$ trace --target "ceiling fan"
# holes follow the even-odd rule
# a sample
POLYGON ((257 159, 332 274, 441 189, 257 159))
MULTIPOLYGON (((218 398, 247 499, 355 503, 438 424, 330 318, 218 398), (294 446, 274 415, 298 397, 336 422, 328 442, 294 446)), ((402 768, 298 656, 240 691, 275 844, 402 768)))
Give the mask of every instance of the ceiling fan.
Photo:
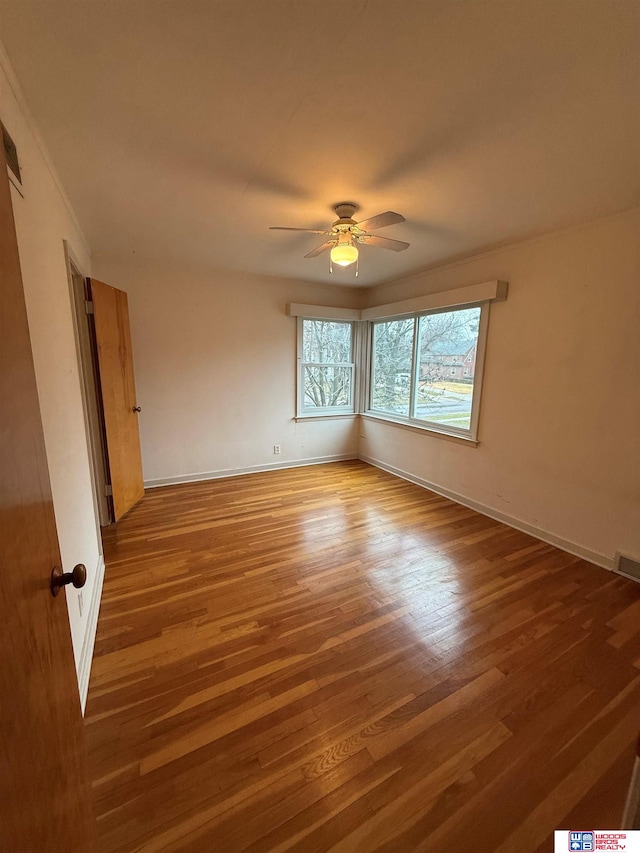
POLYGON ((333 223, 330 230, 318 230, 279 226, 271 226, 270 230, 279 230, 296 231, 324 235, 330 238, 303 256, 308 259, 330 249, 330 273, 334 263, 344 267, 356 263, 356 278, 358 274, 358 243, 391 250, 396 252, 403 251, 409 247, 409 243, 372 234, 368 231, 407 221, 403 216, 392 211, 388 211, 359 222, 354 221, 353 216, 359 208, 356 204, 348 202, 337 203, 333 208, 339 218, 333 223))

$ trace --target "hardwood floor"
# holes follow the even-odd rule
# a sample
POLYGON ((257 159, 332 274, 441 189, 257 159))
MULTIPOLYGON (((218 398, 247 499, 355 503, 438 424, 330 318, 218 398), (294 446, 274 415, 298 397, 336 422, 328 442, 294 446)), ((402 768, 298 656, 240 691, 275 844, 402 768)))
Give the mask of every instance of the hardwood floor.
POLYGON ((551 851, 554 828, 607 828, 621 811, 640 722, 640 585, 587 563, 438 496, 360 462, 346 462, 152 490, 105 538, 107 569, 85 725, 102 853, 137 851, 345 851, 474 851, 480 853, 551 851))

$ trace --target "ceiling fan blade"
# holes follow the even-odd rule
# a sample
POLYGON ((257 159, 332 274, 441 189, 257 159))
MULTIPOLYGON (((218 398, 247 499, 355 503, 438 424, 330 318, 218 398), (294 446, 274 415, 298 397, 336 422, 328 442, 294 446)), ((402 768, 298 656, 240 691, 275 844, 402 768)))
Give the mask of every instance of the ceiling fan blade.
POLYGON ((336 244, 336 240, 332 240, 324 243, 318 246, 303 257, 307 258, 315 257, 336 244))
POLYGON ((329 234, 332 232, 324 230, 315 230, 302 228, 292 227, 275 226, 271 226, 268 230, 279 230, 296 231, 308 233, 319 234, 329 234))
POLYGON ((358 237, 358 241, 364 244, 387 249, 398 252, 406 250, 410 245, 409 243, 401 241, 378 236, 376 235, 363 235, 358 237))
POLYGON ((405 218, 401 215, 392 211, 388 211, 357 223, 358 227, 365 231, 373 230, 398 223, 405 222, 405 218))

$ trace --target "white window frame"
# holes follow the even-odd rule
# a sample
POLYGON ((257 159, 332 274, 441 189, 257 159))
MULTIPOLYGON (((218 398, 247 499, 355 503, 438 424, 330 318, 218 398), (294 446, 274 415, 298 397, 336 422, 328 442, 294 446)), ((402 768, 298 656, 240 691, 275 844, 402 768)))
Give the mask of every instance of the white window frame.
MULTIPOLYGON (((298 319, 297 350, 298 354, 296 388, 297 392, 296 410, 298 419, 360 417, 383 421, 438 436, 477 445, 478 427, 490 306, 507 299, 509 283, 502 280, 491 280, 446 291, 439 291, 388 304, 359 309, 289 303, 286 309, 288 316, 298 319), (371 390, 373 322, 405 319, 475 307, 481 308, 477 347, 475 356, 474 383, 470 426, 467 430, 417 418, 400 416, 374 409, 370 407, 371 390), (302 323, 304 319, 348 322, 352 324, 352 360, 351 407, 304 408, 302 358, 302 323)), ((410 413, 415 409, 417 357, 415 352, 418 335, 414 335, 414 353, 412 362, 410 398, 410 413)), ((470 354, 465 361, 472 363, 473 359, 470 354)))
POLYGON ((358 336, 356 332, 357 323, 353 320, 335 317, 303 316, 298 316, 297 321, 297 418, 306 418, 356 415, 357 385, 357 344, 358 336), (351 327, 351 352, 352 360, 348 362, 333 362, 327 363, 307 362, 303 360, 303 345, 304 321, 342 323, 351 327), (305 406, 304 379, 305 367, 340 367, 350 369, 351 379, 349 386, 349 403, 344 406, 331 406, 325 407, 305 406))
POLYGON ((477 437, 487 336, 489 319, 490 301, 456 306, 440 307, 436 309, 408 314, 377 317, 369 323, 366 369, 367 384, 366 405, 363 415, 411 427, 433 433, 447 435, 477 442, 477 437), (480 307, 480 314, 477 345, 476 368, 474 377, 470 423, 469 430, 412 416, 416 406, 418 359, 417 352, 418 322, 420 317, 467 309, 480 307), (373 348, 374 324, 400 320, 413 319, 414 325, 413 352, 411 370, 412 381, 410 386, 409 415, 405 416, 374 408, 372 404, 373 348))

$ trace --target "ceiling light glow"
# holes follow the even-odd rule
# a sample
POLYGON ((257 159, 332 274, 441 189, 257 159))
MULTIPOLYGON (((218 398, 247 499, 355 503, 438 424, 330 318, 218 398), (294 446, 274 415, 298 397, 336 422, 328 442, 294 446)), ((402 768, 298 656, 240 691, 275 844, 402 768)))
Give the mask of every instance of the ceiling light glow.
POLYGON ((356 262, 358 258, 358 251, 357 247, 349 243, 342 243, 333 247, 330 254, 332 263, 345 267, 350 265, 356 262))

